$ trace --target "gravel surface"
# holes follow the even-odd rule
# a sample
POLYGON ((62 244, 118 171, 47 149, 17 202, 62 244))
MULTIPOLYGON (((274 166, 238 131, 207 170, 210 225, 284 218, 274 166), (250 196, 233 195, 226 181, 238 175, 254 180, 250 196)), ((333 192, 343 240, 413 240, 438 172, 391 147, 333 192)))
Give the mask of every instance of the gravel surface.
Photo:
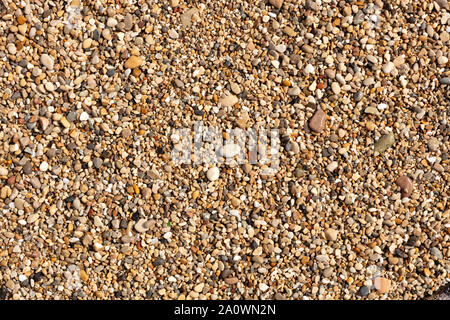
POLYGON ((449 282, 450 275, 449 143, 450 87, 450 3, 446 0, 357 1, 351 0, 261 0, 248 1, 130 0, 0 0, 0 299, 425 299, 449 282), (256 161, 237 162, 237 157, 253 153, 230 142, 219 149, 221 156, 233 161, 211 164, 196 161, 179 164, 174 161, 172 150, 184 149, 191 134, 178 134, 180 127, 192 130, 198 121, 209 127, 217 127, 226 141, 228 128, 280 130, 279 164, 275 174, 268 174, 268 164, 256 161))

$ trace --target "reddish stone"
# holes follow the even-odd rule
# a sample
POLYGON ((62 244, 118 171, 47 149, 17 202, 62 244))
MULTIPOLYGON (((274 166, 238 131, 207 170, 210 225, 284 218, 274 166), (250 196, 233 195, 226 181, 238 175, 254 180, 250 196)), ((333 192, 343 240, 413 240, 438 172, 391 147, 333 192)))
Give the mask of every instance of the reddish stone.
POLYGON ((238 278, 234 277, 229 277, 231 278, 226 278, 225 280, 225 284, 226 283, 230 285, 236 284, 238 282, 238 278))
POLYGON ((315 132, 320 133, 323 129, 325 124, 326 116, 325 112, 320 108, 319 107, 313 116, 309 121, 309 128, 315 132))
POLYGON ((413 189, 413 185, 411 180, 405 175, 403 175, 396 180, 396 183, 400 188, 402 192, 402 197, 409 197, 411 194, 413 189))
POLYGON ((270 4, 279 9, 281 8, 284 0, 269 0, 270 4))
POLYGON ((374 280, 374 285, 376 290, 380 293, 385 293, 389 292, 391 284, 391 280, 381 277, 376 277, 374 280))

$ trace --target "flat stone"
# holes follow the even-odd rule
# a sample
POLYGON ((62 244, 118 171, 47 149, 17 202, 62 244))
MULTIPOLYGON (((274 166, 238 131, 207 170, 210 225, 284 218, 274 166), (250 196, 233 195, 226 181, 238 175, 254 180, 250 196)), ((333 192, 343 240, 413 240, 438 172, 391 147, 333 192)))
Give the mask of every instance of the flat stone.
POLYGON ((319 107, 313 116, 309 121, 309 128, 315 132, 319 133, 323 130, 325 123, 326 119, 326 115, 324 111, 320 108, 319 107))
POLYGON ((411 195, 413 188, 413 184, 411 180, 405 175, 403 175, 396 180, 396 183, 400 188, 402 192, 402 197, 408 197, 411 195))
POLYGON ((48 70, 53 70, 54 66, 54 59, 50 56, 47 54, 42 54, 40 58, 40 61, 43 66, 48 70))
POLYGON ((388 149, 390 147, 395 143, 395 139, 393 131, 388 134, 384 135, 378 139, 378 140, 374 145, 374 151, 377 152, 381 153, 388 149))

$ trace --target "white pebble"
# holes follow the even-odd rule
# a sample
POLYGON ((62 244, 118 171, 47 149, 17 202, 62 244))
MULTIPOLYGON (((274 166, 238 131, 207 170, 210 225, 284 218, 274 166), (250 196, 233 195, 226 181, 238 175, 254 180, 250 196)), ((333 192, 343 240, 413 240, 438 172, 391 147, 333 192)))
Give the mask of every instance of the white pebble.
POLYGON ((45 161, 41 163, 39 169, 44 172, 48 170, 49 166, 47 162, 45 161))

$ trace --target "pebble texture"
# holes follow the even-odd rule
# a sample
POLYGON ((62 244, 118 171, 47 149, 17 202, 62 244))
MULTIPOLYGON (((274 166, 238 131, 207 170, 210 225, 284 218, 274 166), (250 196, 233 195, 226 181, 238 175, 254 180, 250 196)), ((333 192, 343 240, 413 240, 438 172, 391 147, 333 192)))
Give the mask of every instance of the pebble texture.
POLYGON ((300 0, 210 1, 164 0, 128 1, 86 0, 21 1, 0 0, 0 299, 424 299, 448 283, 450 250, 449 171, 450 14, 447 0, 338 1, 300 0), (231 161, 211 164, 175 164, 170 155, 187 137, 176 133, 176 128, 193 128, 196 121, 220 129, 225 140, 227 128, 280 130, 279 170, 267 176, 267 164, 246 161, 237 165, 235 159, 251 152, 228 143, 220 151, 231 161))

